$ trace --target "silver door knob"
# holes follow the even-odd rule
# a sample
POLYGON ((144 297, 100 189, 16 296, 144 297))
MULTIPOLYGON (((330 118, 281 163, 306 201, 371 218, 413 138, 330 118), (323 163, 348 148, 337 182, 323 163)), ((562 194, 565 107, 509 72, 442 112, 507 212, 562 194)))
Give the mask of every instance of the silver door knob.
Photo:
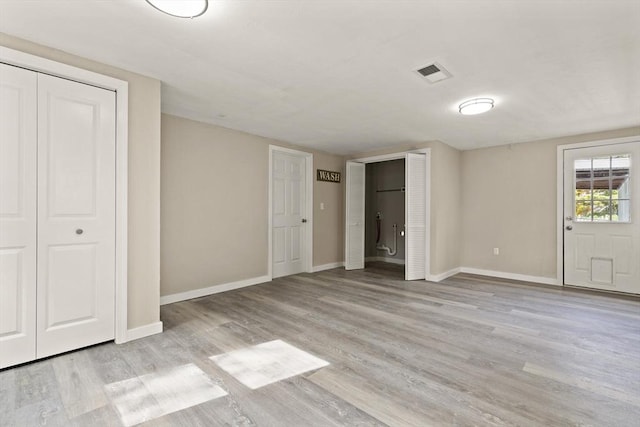
POLYGON ((570 225, 569 225, 564 228, 569 231, 570 231, 574 228, 570 225))
POLYGON ((300 221, 303 223, 306 223, 307 221, 308 220, 304 218, 300 221))
POLYGON ((81 228, 77 229, 76 228, 75 232, 78 236, 79 235, 83 234, 83 229, 79 229, 81 228))

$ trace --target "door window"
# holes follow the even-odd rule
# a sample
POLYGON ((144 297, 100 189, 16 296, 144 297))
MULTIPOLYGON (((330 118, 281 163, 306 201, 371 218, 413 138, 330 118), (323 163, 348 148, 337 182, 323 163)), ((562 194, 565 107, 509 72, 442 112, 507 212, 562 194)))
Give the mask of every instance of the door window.
POLYGON ((630 174, 631 156, 627 154, 574 160, 574 174, 575 178, 574 215, 575 221, 584 222, 622 222, 626 223, 630 222, 630 174))

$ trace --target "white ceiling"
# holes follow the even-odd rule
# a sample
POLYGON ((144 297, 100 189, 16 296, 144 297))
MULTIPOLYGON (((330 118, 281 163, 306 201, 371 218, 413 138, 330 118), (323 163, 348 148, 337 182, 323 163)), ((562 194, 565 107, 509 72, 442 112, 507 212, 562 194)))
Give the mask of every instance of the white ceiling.
POLYGON ((492 0, 423 0, 210 0, 209 12, 194 20, 173 18, 160 13, 141 0, 0 0, 0 31, 162 80, 162 111, 342 155, 405 143, 439 140, 461 150, 640 125, 640 1, 492 0), (462 116, 455 107, 464 99, 486 95, 496 99, 496 108, 482 116, 462 116), (453 78, 431 85, 414 71, 436 60, 452 73, 453 78))

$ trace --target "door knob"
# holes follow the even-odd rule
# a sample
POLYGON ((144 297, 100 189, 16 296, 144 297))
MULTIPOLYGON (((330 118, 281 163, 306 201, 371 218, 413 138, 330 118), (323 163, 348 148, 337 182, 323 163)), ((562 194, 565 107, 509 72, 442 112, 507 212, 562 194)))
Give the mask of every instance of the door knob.
POLYGON ((569 225, 564 228, 569 231, 570 231, 574 228, 570 225, 569 225))
POLYGON ((79 235, 83 234, 83 229, 79 229, 81 228, 77 229, 76 228, 75 232, 78 236, 79 235))
POLYGON ((306 223, 307 221, 308 220, 304 218, 300 221, 303 223, 306 223))

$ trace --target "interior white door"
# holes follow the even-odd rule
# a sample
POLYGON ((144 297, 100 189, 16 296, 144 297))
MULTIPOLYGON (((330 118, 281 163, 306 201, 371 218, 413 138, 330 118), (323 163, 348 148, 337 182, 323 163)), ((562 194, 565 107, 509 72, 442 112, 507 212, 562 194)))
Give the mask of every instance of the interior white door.
POLYGON ((424 154, 406 153, 405 176, 405 217, 406 225, 405 248, 405 280, 414 280, 425 279, 426 245, 426 157, 424 154))
POLYGON ((364 255, 365 249, 365 164, 361 163, 348 161, 346 165, 346 217, 345 260, 345 270, 364 269, 365 259, 364 255))
POLYGON ((640 169, 640 142, 564 150, 564 284, 640 294, 640 169))
POLYGON ((0 368, 36 359, 36 308, 35 304, 36 290, 36 175, 37 73, 0 63, 0 368))
POLYGON ((272 274, 274 278, 295 274, 305 271, 306 232, 308 225, 306 215, 306 160, 304 156, 275 150, 272 157, 272 220, 273 224, 272 237, 273 270, 272 274))
POLYGON ((46 75, 38 74, 38 179, 37 356, 39 358, 113 339, 115 310, 115 93, 110 91, 46 75))

